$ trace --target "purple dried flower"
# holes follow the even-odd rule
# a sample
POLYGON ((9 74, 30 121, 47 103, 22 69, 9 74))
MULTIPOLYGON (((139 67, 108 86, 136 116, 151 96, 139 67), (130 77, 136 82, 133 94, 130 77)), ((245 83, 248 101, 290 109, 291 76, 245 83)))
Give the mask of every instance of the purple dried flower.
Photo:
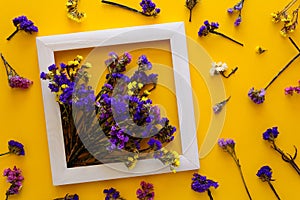
POLYGON ((5 60, 4 56, 0 53, 0 55, 3 61, 4 65, 5 66, 8 79, 9 86, 12 88, 17 88, 26 89, 30 87, 33 83, 34 82, 26 78, 19 76, 18 74, 9 63, 5 60))
POLYGON ((232 14, 234 10, 232 9, 234 8, 228 8, 227 11, 229 14, 232 14))
POLYGON ((20 190, 22 187, 22 182, 24 179, 24 178, 20 169, 18 169, 15 165, 13 169, 8 168, 4 170, 3 175, 7 177, 7 182, 11 184, 11 185, 7 191, 6 192, 6 198, 7 200, 9 196, 12 195, 18 194, 20 190))
POLYGON ((277 199, 281 200, 280 199, 280 198, 274 187, 271 182, 271 181, 275 181, 272 178, 272 169, 268 166, 264 166, 262 167, 258 170, 258 171, 256 175, 264 182, 267 182, 274 193, 276 195, 277 199))
POLYGON ((235 20, 234 24, 235 26, 239 26, 242 21, 242 20, 241 16, 237 16, 239 17, 235 20))
POLYGON ((291 86, 286 88, 285 88, 284 92, 285 90, 285 95, 293 95, 294 91, 294 87, 291 86))
POLYGON ((118 192, 115 188, 113 188, 111 187, 110 189, 105 189, 104 188, 103 193, 106 194, 105 200, 126 200, 124 199, 120 196, 119 190, 118 192))
POLYGON ((286 88, 285 88, 284 92, 285 90, 285 95, 291 95, 292 96, 294 92, 298 94, 300 93, 300 81, 298 81, 299 85, 294 87, 291 86, 286 88))
POLYGON ((153 184, 145 182, 146 181, 141 181, 140 186, 142 187, 138 189, 137 188, 136 194, 138 199, 141 200, 153 200, 154 198, 155 193, 154 192, 154 188, 153 184))
POLYGON ((23 155, 21 156, 25 155, 24 147, 23 144, 20 143, 16 141, 12 140, 11 140, 9 141, 8 142, 8 146, 9 152, 17 155, 23 155))
POLYGON ((263 103, 265 99, 265 93, 266 93, 265 89, 257 90, 256 90, 253 88, 251 88, 248 93, 248 96, 254 103, 259 104, 263 103))
POLYGON ((156 150, 160 150, 162 147, 162 145, 160 141, 153 138, 151 138, 148 142, 147 144, 153 149, 156 150))
POLYGON ((192 182, 191 187, 195 192, 207 192, 210 199, 213 199, 210 189, 212 187, 216 188, 220 185, 218 183, 212 180, 206 178, 206 176, 203 176, 197 173, 194 173, 192 178, 192 182))
POLYGON ((13 23, 16 28, 16 32, 15 30, 7 39, 8 40, 10 40, 18 31, 23 30, 28 33, 32 34, 34 32, 38 32, 38 29, 31 20, 28 20, 26 16, 21 16, 17 17, 13 19, 13 23))
POLYGON ((152 68, 152 64, 145 55, 141 55, 143 56, 140 56, 137 63, 139 66, 139 70, 143 70, 144 71, 153 69, 152 68))
POLYGON ((273 127, 268 129, 263 133, 263 138, 264 140, 273 141, 275 140, 275 137, 276 139, 279 133, 278 131, 278 127, 273 127))
POLYGON ((18 76, 18 75, 14 76, 10 76, 9 79, 9 84, 11 88, 17 88, 26 89, 30 87, 33 83, 34 82, 26 78, 18 76))
POLYGON ((271 181, 272 179, 272 172, 270 167, 268 166, 264 166, 262 167, 258 170, 258 171, 256 175, 264 182, 265 181, 271 181))

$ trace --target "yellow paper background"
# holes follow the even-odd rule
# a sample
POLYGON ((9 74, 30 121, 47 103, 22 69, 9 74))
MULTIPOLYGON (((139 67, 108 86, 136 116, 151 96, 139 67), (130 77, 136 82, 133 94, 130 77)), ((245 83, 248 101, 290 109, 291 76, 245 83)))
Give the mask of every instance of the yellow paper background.
MULTIPOLYGON (((0 36, 0 50, 8 61, 21 75, 34 81, 34 85, 27 91, 12 89, 8 86, 4 66, 0 67, 0 88, 1 94, 0 103, 1 117, 0 152, 5 152, 7 148, 7 140, 14 139, 20 141, 25 144, 26 156, 20 158, 13 155, 4 156, 0 158, 0 171, 15 165, 22 169, 25 177, 24 186, 21 193, 9 199, 53 199, 57 197, 62 197, 67 193, 76 193, 84 200, 104 199, 103 188, 116 187, 126 199, 135 199, 135 192, 139 185, 140 181, 144 180, 154 184, 156 199, 160 200, 171 199, 208 199, 207 195, 194 192, 190 188, 192 174, 197 171, 182 172, 175 174, 166 174, 142 177, 78 184, 54 187, 52 184, 47 140, 39 75, 39 71, 35 37, 67 33, 161 23, 184 21, 188 38, 201 45, 209 54, 213 60, 226 62, 230 68, 238 66, 239 70, 229 79, 222 79, 227 95, 233 96, 226 108, 224 126, 221 133, 221 137, 232 138, 237 142, 236 149, 250 191, 254 199, 275 199, 274 195, 266 183, 262 183, 255 175, 258 169, 264 165, 270 165, 273 170, 274 186, 282 199, 299 199, 300 195, 297 190, 300 185, 300 181, 298 175, 288 164, 283 162, 280 157, 262 138, 262 134, 268 127, 279 126, 280 135, 277 140, 278 145, 287 152, 294 153, 293 145, 300 147, 300 130, 299 126, 300 96, 296 95, 292 97, 285 96, 283 90, 286 86, 297 85, 299 78, 300 60, 296 60, 276 81, 268 90, 266 96, 266 102, 262 105, 256 105, 248 99, 247 92, 252 87, 259 89, 264 87, 297 52, 288 39, 280 36, 281 24, 272 24, 270 13, 282 9, 289 1, 274 2, 269 0, 263 1, 245 1, 243 12, 243 21, 239 28, 232 25, 236 17, 227 15, 226 10, 237 2, 232 0, 228 1, 217 0, 213 1, 201 0, 194 10, 192 23, 188 23, 188 10, 184 7, 185 1, 155 1, 162 10, 161 14, 156 18, 149 18, 117 8, 101 4, 99 0, 81 1, 78 8, 88 14, 85 21, 79 24, 70 20, 66 17, 65 0, 55 0, 44 2, 33 0, 25 1, 3 1, 0 22, 1 27, 0 36), (203 38, 198 38, 197 32, 205 19, 220 22, 220 31, 244 43, 244 48, 213 34, 203 38), (39 34, 29 35, 23 32, 18 33, 11 41, 6 41, 6 37, 15 30, 11 20, 23 13, 39 27, 39 34), (254 50, 256 45, 261 45, 266 48, 267 52, 261 55, 257 55, 254 50)), ((220 187, 212 192, 215 199, 247 199, 238 171, 232 159, 215 145, 212 150, 205 158, 201 159, 201 168, 198 172, 220 183, 220 187)), ((199 151, 210 124, 212 102, 205 80, 198 72, 197 67, 191 66, 191 74, 192 84, 196 97, 195 106, 200 112, 200 120, 197 129, 199 151)), ((5 199, 5 191, 9 186, 3 176, 0 180, 0 195, 5 199)), ((138 8, 139 0, 118 2, 138 8)), ((291 36, 300 46, 300 33, 297 29, 291 36)), ((295 160, 300 164, 300 157, 295 160)))

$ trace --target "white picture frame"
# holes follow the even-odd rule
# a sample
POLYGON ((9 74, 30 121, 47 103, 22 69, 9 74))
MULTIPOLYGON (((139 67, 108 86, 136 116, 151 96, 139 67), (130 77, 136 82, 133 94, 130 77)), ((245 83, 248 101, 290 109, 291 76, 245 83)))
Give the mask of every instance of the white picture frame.
MULTIPOLYGON (((176 93, 180 130, 182 154, 180 156, 180 166, 176 170, 177 172, 191 170, 196 170, 200 168, 193 103, 186 39, 184 23, 182 22, 171 23, 132 27, 104 30, 38 37, 36 39, 40 72, 46 72, 49 66, 55 63, 55 51, 72 50, 85 48, 98 47, 99 44, 104 46, 166 40, 170 40, 176 93), (108 39, 114 37, 113 41, 108 39)), ((119 168, 123 167, 124 163, 105 164, 71 168, 67 168, 64 150, 63 136, 61 124, 60 112, 58 104, 55 100, 54 96, 49 90, 47 81, 41 81, 45 117, 51 169, 53 185, 62 185, 104 180, 165 173, 171 172, 168 166, 162 167, 155 171, 147 170, 143 173, 139 173, 138 169, 129 170, 124 165, 124 170, 115 170, 115 167, 119 168)), ((140 160, 139 168, 147 168, 156 167, 162 165, 158 160, 152 159, 140 160)))

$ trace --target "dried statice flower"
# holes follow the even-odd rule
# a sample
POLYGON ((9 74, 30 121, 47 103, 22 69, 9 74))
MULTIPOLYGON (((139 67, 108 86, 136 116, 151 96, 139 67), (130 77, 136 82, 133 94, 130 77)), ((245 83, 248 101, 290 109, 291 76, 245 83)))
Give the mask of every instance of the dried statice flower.
POLYGON ((216 29, 220 28, 219 27, 219 24, 216 22, 211 22, 211 23, 207 20, 205 20, 204 23, 205 24, 201 26, 198 32, 198 36, 203 37, 201 36, 206 36, 210 33, 222 36, 223 37, 230 40, 231 41, 239 45, 243 46, 243 44, 233 39, 222 33, 216 31, 216 29))
POLYGON ((193 8, 197 5, 198 1, 199 0, 186 0, 186 4, 185 5, 189 10, 190 15, 189 16, 189 22, 193 21, 192 20, 192 12, 193 8))
POLYGON ((232 8, 228 8, 227 11, 230 14, 237 13, 238 15, 238 16, 235 21, 234 24, 235 26, 239 26, 242 21, 242 17, 241 13, 243 8, 244 2, 244 0, 240 0, 239 2, 235 4, 232 8))
POLYGON ((53 200, 79 200, 79 195, 78 194, 74 194, 70 195, 71 194, 66 194, 65 197, 60 198, 56 198, 53 200))
POLYGON ((274 193, 278 200, 280 200, 280 198, 273 185, 271 182, 271 181, 275 181, 272 178, 272 169, 268 166, 265 166, 261 167, 258 171, 256 175, 264 182, 267 182, 270 187, 274 193))
POLYGON ((262 104, 264 102, 265 98, 266 91, 279 76, 300 56, 300 50, 299 48, 291 38, 289 36, 289 39, 294 46, 298 51, 298 53, 295 57, 290 60, 288 64, 283 67, 278 73, 268 84, 265 88, 258 90, 254 89, 253 87, 249 90, 248 95, 248 96, 254 103, 258 104, 262 104))
POLYGON ((125 200, 124 198, 120 196, 120 192, 116 190, 117 189, 111 187, 110 189, 104 189, 103 192, 106 196, 105 195, 105 200, 125 200))
POLYGON ((156 16, 161 12, 160 8, 157 8, 155 3, 150 0, 142 0, 140 3, 140 5, 142 9, 142 11, 140 11, 136 9, 129 7, 125 5, 109 1, 105 0, 101 0, 101 2, 107 4, 115 6, 131 11, 141 14, 145 16, 156 16))
POLYGON ((8 168, 4 170, 3 175, 3 176, 7 177, 7 182, 11 184, 10 186, 6 192, 6 199, 4 200, 8 200, 9 196, 14 195, 19 193, 22 187, 22 182, 24 179, 24 177, 22 175, 22 171, 18 168, 15 165, 13 169, 8 168))
POLYGON ((231 97, 230 95, 226 100, 222 100, 224 101, 218 103, 213 106, 213 112, 216 114, 220 113, 223 108, 230 99, 231 97))
POLYGON ((252 87, 249 91, 248 94, 248 96, 254 103, 259 104, 263 103, 265 100, 265 98, 266 90, 264 89, 257 90, 252 87))
POLYGON ((243 183, 245 189, 250 200, 252 199, 252 198, 249 191, 244 178, 241 167, 240 161, 237 156, 236 154, 235 147, 236 142, 232 139, 219 139, 218 142, 219 147, 221 147, 225 152, 229 153, 231 157, 232 157, 235 162, 235 163, 239 170, 243 183))
POLYGON ((280 32, 282 36, 286 37, 288 33, 290 33, 294 32, 298 24, 298 14, 300 6, 297 6, 299 7, 292 12, 292 16, 288 15, 287 16, 286 18, 282 19, 282 22, 283 20, 284 25, 280 32))
POLYGON ((261 54, 262 54, 267 51, 267 50, 263 48, 260 46, 256 46, 255 51, 256 53, 260 55, 261 54))
POLYGON ((210 70, 210 75, 212 76, 221 74, 223 77, 228 78, 238 70, 238 67, 237 67, 233 69, 232 68, 231 74, 230 72, 227 76, 225 73, 225 72, 228 68, 227 64, 222 62, 217 62, 219 63, 214 62, 213 61, 212 66, 210 70))
POLYGON ((206 178, 208 177, 204 176, 203 176, 197 173, 194 173, 192 178, 192 182, 191 187, 193 191, 201 193, 203 192, 207 192, 208 196, 209 196, 210 200, 213 200, 213 197, 211 193, 210 188, 213 187, 216 189, 219 185, 218 183, 212 180, 206 178))
POLYGON ((291 86, 287 87, 284 89, 285 95, 291 95, 291 96, 295 93, 300 94, 300 79, 298 82, 298 86, 291 86))
POLYGON ((288 17, 288 13, 287 12, 289 8, 293 6, 296 2, 298 0, 293 0, 289 2, 283 9, 283 10, 271 13, 272 19, 273 22, 276 23, 277 23, 288 17))
POLYGON ((8 79, 9 86, 12 88, 17 88, 26 89, 30 87, 33 83, 34 82, 26 78, 20 76, 13 68, 5 59, 3 55, 0 52, 0 55, 3 61, 6 71, 8 79))
POLYGON ((291 156, 291 155, 287 153, 287 154, 276 145, 275 140, 278 136, 279 133, 278 128, 279 127, 271 127, 273 128, 268 128, 263 134, 263 139, 267 141, 271 144, 271 146, 274 150, 280 154, 283 160, 291 165, 295 170, 298 174, 299 176, 300 174, 300 169, 296 163, 295 164, 295 160, 297 156, 297 149, 294 145, 295 151, 295 152, 294 156, 291 156))
POLYGON ((8 143, 8 149, 9 151, 5 153, 0 154, 0 156, 2 156, 8 154, 13 154, 23 156, 25 155, 24 145, 19 142, 13 140, 9 140, 8 143))
POLYGON ((32 34, 34 32, 38 32, 38 27, 36 27, 32 21, 27 19, 27 17, 23 15, 18 17, 17 17, 13 19, 13 23, 16 28, 16 30, 6 39, 9 40, 17 33, 21 30, 22 30, 28 33, 32 34))
POLYGON ((86 16, 86 13, 82 12, 79 12, 78 9, 78 4, 79 0, 67 0, 66 6, 67 8, 67 14, 68 18, 77 22, 82 22, 86 16))
POLYGON ((136 192, 136 195, 139 200, 154 200, 155 193, 154 192, 154 188, 153 184, 145 182, 146 181, 141 181, 140 185, 141 187, 142 188, 138 188, 136 192))

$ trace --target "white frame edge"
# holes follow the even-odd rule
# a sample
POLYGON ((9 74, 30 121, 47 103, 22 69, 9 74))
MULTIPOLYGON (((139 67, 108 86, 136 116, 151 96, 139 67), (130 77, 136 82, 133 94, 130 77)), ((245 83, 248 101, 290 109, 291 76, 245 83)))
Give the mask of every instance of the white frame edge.
MULTIPOLYGON (((184 24, 183 22, 170 23, 114 29, 75 33, 59 35, 37 37, 36 41, 37 45, 39 66, 41 73, 47 71, 48 66, 55 63, 54 52, 59 51, 94 47, 103 46, 154 41, 165 40, 169 40, 171 46, 175 85, 177 98, 178 113, 180 121, 181 142, 182 154, 180 158, 181 165, 175 171, 195 170, 200 168, 196 132, 191 84, 184 24), (136 32, 140 34, 128 34, 136 32), (110 40, 113 36, 114 40, 110 40)), ((155 159, 143 160, 139 161, 137 169, 120 171, 112 169, 114 165, 119 165, 118 163, 72 168, 67 168, 66 163, 59 107, 53 99, 53 95, 48 88, 48 83, 45 81, 41 81, 42 90, 47 133, 53 184, 60 185, 86 182, 138 176, 165 173, 170 172, 169 168, 161 166, 159 170, 142 173, 137 172, 138 168, 145 167, 163 165, 159 162, 153 162, 155 159)))

